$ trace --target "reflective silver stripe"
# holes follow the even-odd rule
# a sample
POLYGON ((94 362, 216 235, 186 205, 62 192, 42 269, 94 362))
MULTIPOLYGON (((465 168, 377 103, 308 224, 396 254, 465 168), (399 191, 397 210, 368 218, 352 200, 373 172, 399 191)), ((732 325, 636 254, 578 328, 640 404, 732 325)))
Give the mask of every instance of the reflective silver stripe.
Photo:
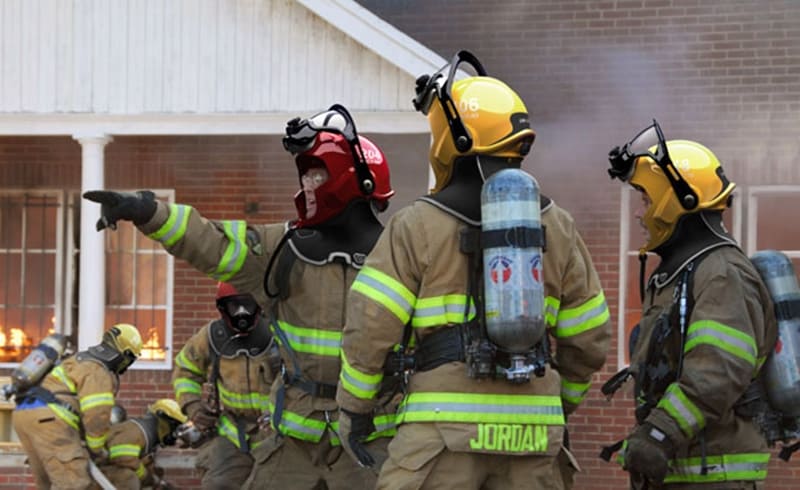
POLYGON ((320 438, 324 435, 325 430, 320 430, 304 425, 294 422, 285 417, 281 419, 280 424, 281 428, 285 427, 290 430, 298 433, 302 433, 306 435, 314 438, 318 440, 320 438))
POLYGON ((509 415, 561 415, 563 411, 561 406, 513 405, 498 405, 476 404, 449 402, 415 402, 411 401, 400 407, 399 411, 406 412, 429 412, 433 413, 444 412, 469 413, 509 415))
POLYGON ((343 379, 344 383, 352 385, 366 393, 376 393, 380 388, 381 382, 376 383, 372 384, 360 381, 348 373, 347 370, 342 369, 340 373, 341 378, 343 379))
POLYGON ((184 224, 184 216, 189 210, 189 206, 179 205, 170 205, 170 212, 176 212, 176 218, 171 228, 167 232, 157 239, 160 243, 170 243, 174 236, 185 231, 184 224))
POLYGON ((284 329, 287 338, 292 345, 292 347, 296 347, 304 345, 311 345, 336 349, 339 349, 341 345, 341 339, 329 339, 311 336, 309 335, 299 335, 291 332, 291 329, 284 329))
POLYGON ((757 352, 754 351, 753 345, 733 336, 727 334, 715 328, 708 326, 704 326, 694 329, 690 329, 686 341, 687 345, 691 341, 698 337, 705 336, 710 336, 725 344, 734 346, 751 355, 754 360, 757 356, 757 352))
POLYGON ((236 221, 229 221, 233 237, 228 237, 230 243, 234 245, 232 252, 224 265, 224 269, 215 271, 220 278, 232 272, 233 268, 237 265, 239 256, 242 250, 242 244, 239 238, 239 233, 238 228, 246 226, 244 221, 234 220, 236 221))
MULTIPOLYGON (((743 462, 737 463, 706 464, 707 475, 736 473, 753 472, 757 472, 766 470, 768 465, 765 463, 754 463, 743 462)), ((692 465, 684 464, 673 460, 673 465, 670 470, 670 475, 680 476, 683 475, 701 475, 703 469, 701 464, 692 465)), ((740 476, 736 479, 743 479, 740 476)))
MULTIPOLYGON (((689 407, 674 393, 668 390, 664 395, 662 401, 671 405, 680 415, 691 429, 691 434, 687 435, 693 436, 700 427, 700 422, 694 415, 689 407)), ((662 406, 660 402, 658 406, 662 406)))
POLYGON ((402 296, 386 285, 375 279, 365 274, 361 273, 356 276, 355 282, 360 282, 373 289, 382 293, 392 300, 397 306, 401 308, 410 316, 413 306, 404 298, 402 296))
POLYGON ((583 324, 605 313, 607 305, 604 301, 595 307, 573 318, 568 319, 558 318, 558 330, 569 328, 583 324))

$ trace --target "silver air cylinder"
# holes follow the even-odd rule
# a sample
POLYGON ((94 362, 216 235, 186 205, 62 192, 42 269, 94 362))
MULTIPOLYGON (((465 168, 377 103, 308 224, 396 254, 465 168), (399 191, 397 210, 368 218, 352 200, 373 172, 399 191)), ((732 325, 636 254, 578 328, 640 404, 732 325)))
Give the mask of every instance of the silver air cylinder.
POLYGON ((68 344, 68 340, 65 335, 57 334, 51 334, 43 339, 39 345, 33 349, 17 368, 11 374, 11 384, 3 387, 3 393, 7 400, 13 394, 20 393, 39 383, 43 377, 47 374, 61 357, 66 349, 68 344))
POLYGON ((538 184, 532 176, 519 169, 504 169, 494 174, 484 183, 481 194, 482 228, 481 242, 484 249, 484 281, 485 323, 489 339, 501 349, 513 354, 525 354, 540 342, 545 333, 544 308, 544 284, 542 274, 542 233, 540 219, 540 201, 538 184))
POLYGON ((773 408, 780 410, 784 416, 800 417, 800 288, 791 260, 781 252, 770 250, 756 252, 751 259, 766 285, 773 299, 778 326, 778 337, 775 347, 763 366, 767 395, 773 408))

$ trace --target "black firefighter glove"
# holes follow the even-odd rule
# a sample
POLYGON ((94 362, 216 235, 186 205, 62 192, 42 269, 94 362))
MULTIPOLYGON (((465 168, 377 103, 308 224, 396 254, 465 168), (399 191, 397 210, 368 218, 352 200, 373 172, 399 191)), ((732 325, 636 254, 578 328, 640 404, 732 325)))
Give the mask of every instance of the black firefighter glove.
POLYGON ((366 439, 375 429, 371 413, 356 413, 350 412, 344 409, 340 409, 339 416, 339 435, 342 446, 347 453, 351 457, 362 467, 372 467, 375 463, 373 456, 367 451, 363 444, 366 439))
POLYGON ((660 485, 664 480, 667 474, 669 460, 675 456, 675 447, 665 432, 649 422, 645 422, 634 430, 627 438, 627 447, 625 451, 625 469, 633 476, 641 476, 654 485, 660 485))
POLYGON ((101 216, 96 225, 97 230, 100 231, 107 227, 116 230, 116 222, 121 219, 131 221, 136 225, 146 224, 155 214, 157 207, 154 193, 148 190, 133 192, 121 192, 101 190, 84 192, 83 197, 91 201, 101 203, 101 216))

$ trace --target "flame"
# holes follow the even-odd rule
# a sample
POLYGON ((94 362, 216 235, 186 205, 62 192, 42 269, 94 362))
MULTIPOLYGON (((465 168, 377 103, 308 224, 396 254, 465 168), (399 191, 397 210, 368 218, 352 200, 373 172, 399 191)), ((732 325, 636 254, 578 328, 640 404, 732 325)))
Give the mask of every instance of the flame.
POLYGON ((10 331, 10 335, 9 346, 12 346, 16 348, 21 348, 26 343, 27 337, 22 329, 16 328, 12 328, 10 331))
POLYGON ((165 349, 160 345, 160 338, 157 330, 154 326, 148 329, 148 339, 143 345, 142 353, 140 358, 148 360, 161 360, 165 359, 166 355, 165 349))
POLYGON ((21 361, 30 349, 32 341, 25 333, 23 329, 19 328, 11 328, 6 331, 0 324, 0 362, 16 362, 21 361))

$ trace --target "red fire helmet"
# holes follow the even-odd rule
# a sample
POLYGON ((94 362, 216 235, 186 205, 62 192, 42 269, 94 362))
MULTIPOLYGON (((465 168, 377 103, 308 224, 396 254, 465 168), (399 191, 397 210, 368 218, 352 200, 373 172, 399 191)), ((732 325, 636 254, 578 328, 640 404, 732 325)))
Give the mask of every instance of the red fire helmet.
POLYGON ((343 106, 337 104, 326 110, 307 119, 294 119, 287 124, 286 136, 283 140, 284 147, 294 155, 301 188, 294 198, 299 217, 295 225, 301 227, 316 225, 324 222, 339 214, 355 199, 366 199, 371 201, 379 211, 386 210, 389 198, 394 194, 390 182, 390 174, 385 155, 380 148, 366 137, 358 135, 352 117, 343 106), (314 188, 315 210, 310 217, 301 177, 312 168, 325 168, 328 177, 314 188))

